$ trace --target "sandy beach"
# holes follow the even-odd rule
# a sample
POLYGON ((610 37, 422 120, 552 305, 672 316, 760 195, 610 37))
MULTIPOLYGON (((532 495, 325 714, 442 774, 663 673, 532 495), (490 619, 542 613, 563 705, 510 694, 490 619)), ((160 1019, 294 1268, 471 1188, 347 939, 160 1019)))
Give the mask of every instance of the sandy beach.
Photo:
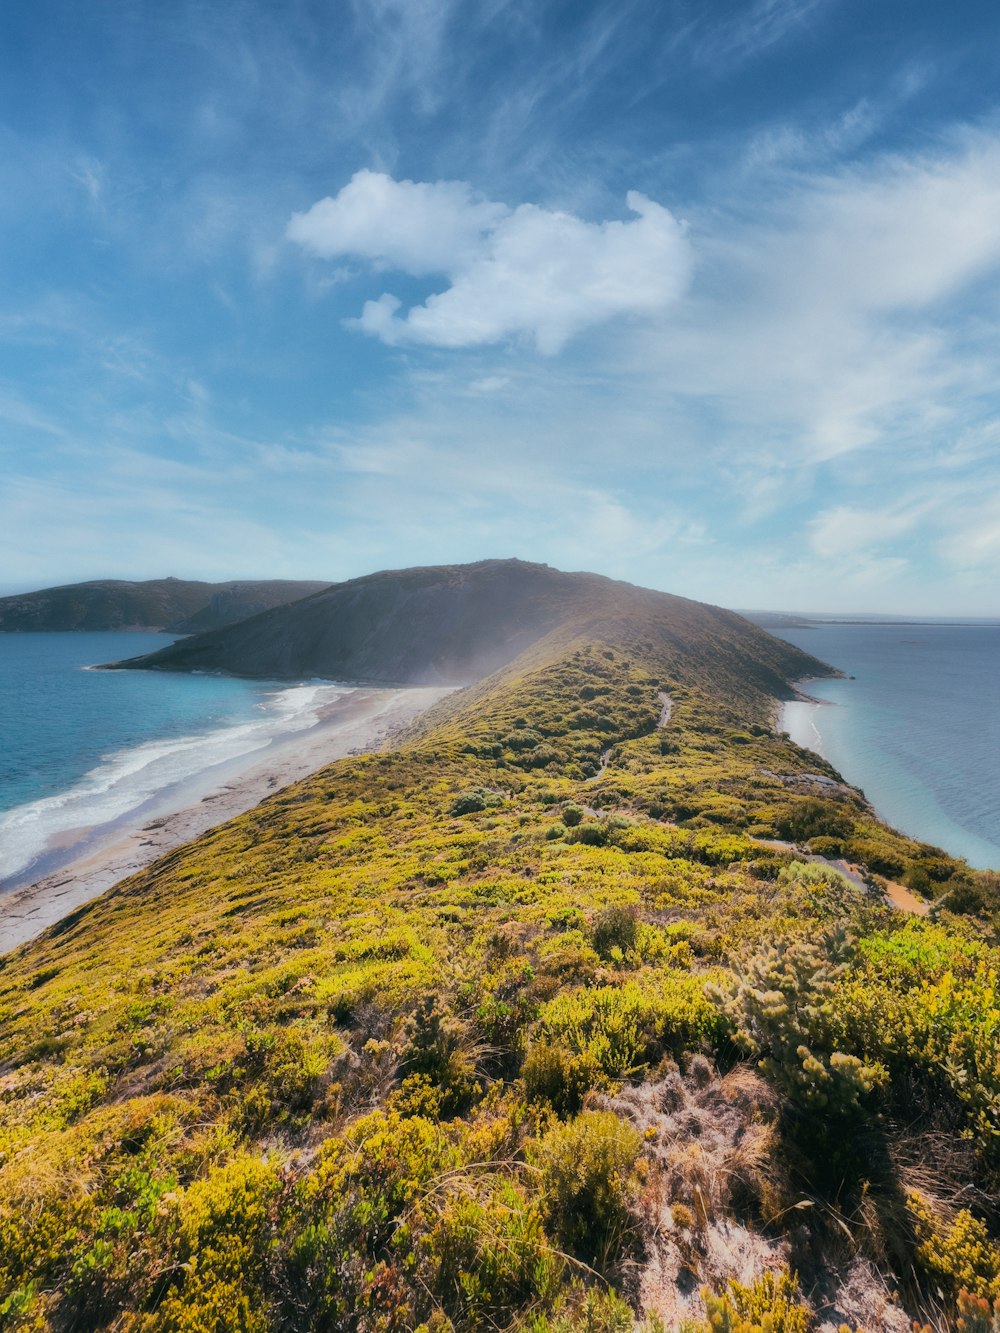
POLYGON ((47 874, 0 897, 0 953, 7 952, 41 932, 71 911, 209 829, 251 809, 271 793, 305 777, 337 759, 382 746, 413 719, 451 691, 446 688, 364 689, 350 691, 323 710, 314 726, 275 738, 266 748, 209 768, 195 777, 163 791, 136 810, 108 825, 74 830, 54 841, 46 851, 47 874))

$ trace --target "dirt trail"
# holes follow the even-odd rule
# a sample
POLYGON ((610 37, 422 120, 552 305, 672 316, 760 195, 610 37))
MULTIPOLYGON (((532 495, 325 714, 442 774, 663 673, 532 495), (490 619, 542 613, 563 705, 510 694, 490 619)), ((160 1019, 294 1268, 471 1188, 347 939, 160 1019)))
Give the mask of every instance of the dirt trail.
MULTIPOLYGON (((777 850, 788 851, 804 861, 827 865, 844 875, 856 888, 865 893, 870 892, 869 886, 860 867, 840 859, 827 858, 803 849, 790 842, 776 839, 756 839, 763 844, 777 850)), ((894 907, 901 911, 923 917, 928 915, 930 904, 918 898, 903 885, 885 880, 885 896, 894 907)))
POLYGON ((917 898, 913 893, 904 886, 895 882, 887 881, 885 887, 886 896, 899 910, 923 917, 928 916, 930 904, 917 898))

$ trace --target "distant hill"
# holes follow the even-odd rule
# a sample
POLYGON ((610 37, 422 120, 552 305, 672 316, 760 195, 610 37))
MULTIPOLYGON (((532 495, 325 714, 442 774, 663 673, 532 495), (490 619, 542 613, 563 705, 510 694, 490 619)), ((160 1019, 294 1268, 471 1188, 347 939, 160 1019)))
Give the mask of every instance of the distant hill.
POLYGON ((547 636, 612 631, 617 643, 628 635, 659 640, 687 664, 735 677, 751 674, 770 695, 787 696, 789 680, 827 670, 806 655, 759 630, 734 612, 587 573, 564 573, 544 565, 514 560, 487 560, 473 564, 385 571, 329 587, 303 600, 114 666, 175 671, 216 671, 255 678, 290 679, 315 676, 359 682, 407 684, 466 684, 489 675, 547 636))
POLYGON ((55 631, 160 630, 180 634, 194 634, 219 628, 298 599, 329 586, 326 582, 277 580, 210 583, 167 578, 147 581, 100 580, 57 587, 0 598, 0 631, 55 631))
POLYGON ((788 629, 809 627, 815 622, 810 618, 797 613, 786 613, 767 611, 742 610, 738 613, 754 624, 765 629, 788 629))

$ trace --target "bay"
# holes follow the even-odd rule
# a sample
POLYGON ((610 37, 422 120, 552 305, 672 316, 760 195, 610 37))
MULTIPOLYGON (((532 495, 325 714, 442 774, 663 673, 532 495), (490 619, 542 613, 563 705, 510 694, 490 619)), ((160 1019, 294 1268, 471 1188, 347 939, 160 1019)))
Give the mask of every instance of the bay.
POLYGON ((146 653, 172 642, 175 636, 143 633, 0 633, 0 890, 14 889, 48 868, 52 846, 82 828, 110 825, 199 773, 269 746, 275 738, 315 725, 319 710, 346 688, 318 682, 295 685, 240 680, 222 676, 133 671, 94 671, 92 666, 146 653))

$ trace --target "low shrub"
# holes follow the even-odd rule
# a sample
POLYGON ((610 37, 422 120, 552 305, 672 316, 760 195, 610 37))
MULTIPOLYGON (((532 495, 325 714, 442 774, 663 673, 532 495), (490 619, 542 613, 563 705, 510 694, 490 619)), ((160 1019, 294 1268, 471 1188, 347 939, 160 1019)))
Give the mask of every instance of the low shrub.
POLYGON ((452 816, 459 816, 501 806, 506 802, 503 793, 479 787, 462 792, 456 799, 451 807, 450 812, 452 816))
POLYGON ((885 1069, 834 1047, 835 1016, 834 1001, 835 982, 844 970, 850 947, 842 930, 825 934, 818 943, 794 937, 783 940, 759 953, 739 973, 736 983, 712 990, 732 1024, 735 1041, 758 1059, 759 1067, 801 1108, 841 1117, 857 1112, 868 1093, 886 1079, 885 1069))
POLYGON ((798 1287, 796 1278, 786 1270, 781 1273, 765 1272, 748 1287, 736 1281, 730 1282, 725 1293, 718 1295, 705 1288, 702 1292, 707 1314, 707 1329, 712 1333, 807 1333, 811 1323, 811 1313, 808 1307, 797 1300, 798 1287))
POLYGON ((555 1125, 529 1149, 530 1161, 539 1169, 542 1194, 548 1223, 567 1252, 605 1274, 615 1270, 628 1247, 634 1228, 629 1204, 638 1190, 638 1161, 642 1140, 636 1130, 609 1111, 584 1112, 571 1122, 555 1125))

